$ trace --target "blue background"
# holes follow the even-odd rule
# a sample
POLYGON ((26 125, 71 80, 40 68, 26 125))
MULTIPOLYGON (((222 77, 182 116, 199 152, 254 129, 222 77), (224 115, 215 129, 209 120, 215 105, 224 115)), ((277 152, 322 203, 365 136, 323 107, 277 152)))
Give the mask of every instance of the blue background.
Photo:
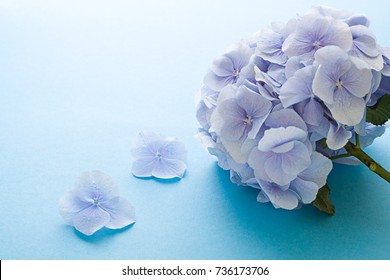
MULTIPOLYGON (((214 158, 205 151, 194 137, 198 127, 193 99, 213 58, 227 46, 276 21, 284 21, 306 11, 313 3, 306 1, 258 1, 140 1, 20 1, 2 0, 0 7, 0 259, 390 259, 390 185, 364 167, 336 166, 329 178, 336 215, 329 217, 308 206, 296 211, 275 210, 271 205, 256 203, 257 190, 230 184, 228 173, 218 168, 214 158), (66 190, 73 187, 76 178, 82 171, 98 169, 110 174, 119 186, 121 193, 134 204, 138 220, 133 226, 117 231, 103 230, 90 237, 84 236, 65 224, 58 213, 58 200, 66 190), (188 169, 184 179, 167 183, 151 179, 136 179, 131 174, 131 144, 140 130, 150 130, 178 137, 186 144, 188 151, 188 169)), ((381 44, 390 46, 388 4, 377 1, 322 1, 328 5, 367 14, 372 20, 371 26, 381 44)), ((390 170, 389 144, 390 136, 388 132, 366 151, 390 170)))

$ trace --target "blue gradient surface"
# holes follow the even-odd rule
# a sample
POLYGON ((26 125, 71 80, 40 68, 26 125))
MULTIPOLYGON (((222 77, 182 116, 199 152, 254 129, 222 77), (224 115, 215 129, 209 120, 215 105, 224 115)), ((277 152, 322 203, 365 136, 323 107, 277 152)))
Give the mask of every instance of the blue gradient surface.
MULTIPOLYGON (((331 218, 308 206, 296 211, 275 210, 271 205, 256 203, 257 190, 230 184, 228 173, 218 168, 215 161, 194 138, 197 128, 193 98, 213 57, 230 44, 278 20, 284 21, 306 11, 313 3, 306 1, 293 1, 289 6, 281 1, 203 1, 17 1, 5 0, 0 3, 0 259, 390 259, 390 185, 364 167, 337 166, 328 177, 337 214, 331 218), (122 194, 133 203, 137 214, 137 223, 120 231, 103 230, 88 238, 65 224, 58 213, 58 200, 66 190, 73 187, 76 177, 84 170, 97 170, 110 174, 117 183, 122 194), (136 179, 131 174, 130 145, 140 130, 149 130, 178 137, 186 144, 188 151, 188 169, 184 179, 165 182, 152 179, 136 179)), ((390 46, 388 5, 381 1, 321 1, 328 5, 367 14, 372 20, 372 27, 381 45, 390 46)), ((366 151, 390 170, 389 144, 390 135, 389 131, 366 151)))

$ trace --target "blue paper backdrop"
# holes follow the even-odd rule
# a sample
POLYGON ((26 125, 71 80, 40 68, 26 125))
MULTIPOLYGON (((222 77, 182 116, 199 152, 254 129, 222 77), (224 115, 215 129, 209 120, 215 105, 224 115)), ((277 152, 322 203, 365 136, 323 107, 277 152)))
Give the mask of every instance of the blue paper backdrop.
MULTIPOLYGON (((257 190, 230 184, 228 173, 217 168, 215 161, 194 138, 197 128, 193 98, 212 59, 228 45, 276 21, 284 21, 306 11, 313 3, 306 1, 199 1, 48 1, 21 1, 1 0, 0 6, 0 259, 390 259, 390 185, 363 167, 336 166, 329 178, 331 197, 337 208, 337 216, 329 217, 308 206, 293 212, 273 209, 272 205, 256 203, 257 190), (119 186, 122 195, 129 199, 136 208, 137 221, 134 226, 116 232, 104 230, 91 237, 86 237, 65 225, 58 213, 58 200, 67 189, 72 188, 76 177, 84 170, 101 170, 111 175, 119 186), (188 150, 188 171, 182 180, 166 183, 150 179, 136 179, 131 174, 131 143, 140 130, 150 130, 178 137, 186 143, 188 150)), ((372 20, 372 27, 380 44, 390 46, 388 4, 374 1, 321 1, 328 5, 367 14, 372 20)), ((390 131, 366 151, 389 169, 390 165, 389 149, 390 131)))

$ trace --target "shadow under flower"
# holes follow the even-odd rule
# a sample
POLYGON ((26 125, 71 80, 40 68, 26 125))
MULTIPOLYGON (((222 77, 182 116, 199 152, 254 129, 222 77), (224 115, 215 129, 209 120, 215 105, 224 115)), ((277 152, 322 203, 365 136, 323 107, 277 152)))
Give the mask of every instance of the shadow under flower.
POLYGON ((215 165, 211 173, 213 172, 217 174, 219 189, 221 193, 220 195, 227 197, 231 208, 235 210, 237 214, 237 218, 252 216, 250 221, 254 223, 261 218, 262 222, 279 220, 281 223, 285 218, 292 222, 293 220, 300 221, 307 221, 311 220, 316 221, 325 221, 329 220, 330 216, 323 213, 314 208, 312 205, 304 205, 297 209, 293 210, 275 209, 271 203, 263 203, 257 202, 257 195, 260 190, 247 186, 238 186, 230 181, 230 175, 229 171, 224 170, 215 165))
POLYGON ((150 181, 151 180, 164 184, 175 184, 182 180, 182 179, 186 177, 186 174, 183 174, 185 175, 181 178, 175 178, 165 179, 154 177, 138 177, 134 175, 133 176, 134 178, 146 181, 150 181))
POLYGON ((134 223, 120 229, 109 229, 105 227, 99 230, 93 234, 89 236, 86 235, 73 228, 73 231, 77 237, 89 243, 99 243, 103 242, 103 241, 118 235, 122 234, 126 231, 130 230, 130 228, 132 228, 135 223, 134 223))

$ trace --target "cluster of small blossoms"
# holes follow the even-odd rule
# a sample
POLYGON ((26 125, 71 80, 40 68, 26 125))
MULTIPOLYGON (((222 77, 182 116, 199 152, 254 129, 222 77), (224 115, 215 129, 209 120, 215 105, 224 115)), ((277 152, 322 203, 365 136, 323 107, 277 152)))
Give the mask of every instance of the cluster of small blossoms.
MULTIPOLYGON (((277 208, 292 209, 313 202, 320 188, 324 186, 333 165, 329 158, 345 153, 344 147, 349 140, 353 144, 358 133, 361 147, 369 146, 374 139, 384 133, 385 127, 366 122, 366 107, 374 105, 380 97, 390 91, 390 49, 378 46, 374 33, 369 28, 369 20, 366 16, 316 5, 305 15, 283 23, 277 23, 232 46, 214 60, 204 79, 204 84, 197 97, 197 118, 201 126, 198 137, 209 153, 216 156, 220 167, 229 171, 232 182, 260 189, 257 200, 261 202, 270 202, 277 208)), ((349 164, 356 163, 353 158, 346 157, 336 161, 349 164)))

